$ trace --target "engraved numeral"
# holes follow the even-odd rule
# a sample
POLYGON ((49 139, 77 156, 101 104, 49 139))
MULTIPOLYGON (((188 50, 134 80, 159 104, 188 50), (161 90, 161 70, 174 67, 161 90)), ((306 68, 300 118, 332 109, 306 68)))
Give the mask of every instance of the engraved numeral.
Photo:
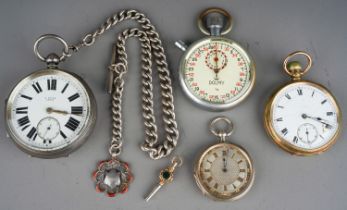
POLYGON ((283 119, 284 118, 280 117, 275 120, 278 122, 283 121, 283 119))
POLYGON ((322 105, 328 101, 326 99, 321 102, 322 105))
POLYGON ((289 101, 291 98, 291 96, 287 93, 286 92, 285 96, 289 101))

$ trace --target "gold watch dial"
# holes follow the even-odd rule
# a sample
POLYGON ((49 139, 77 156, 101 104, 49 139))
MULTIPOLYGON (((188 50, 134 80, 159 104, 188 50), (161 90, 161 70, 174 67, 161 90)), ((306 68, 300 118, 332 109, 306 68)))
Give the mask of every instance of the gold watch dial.
POLYGON ((254 171, 250 157, 243 149, 235 145, 227 143, 220 143, 208 148, 201 156, 196 166, 195 173, 195 177, 199 187, 206 194, 216 200, 226 200, 230 199, 235 200, 241 197, 248 192, 253 182, 254 176, 254 171))

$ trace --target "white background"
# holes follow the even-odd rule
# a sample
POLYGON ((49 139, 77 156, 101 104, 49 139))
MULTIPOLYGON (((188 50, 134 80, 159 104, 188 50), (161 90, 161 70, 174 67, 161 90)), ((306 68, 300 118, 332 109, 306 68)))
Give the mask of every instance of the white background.
MULTIPOLYGON (((342 0, 329 1, 297 0, 293 1, 259 0, 218 1, 156 0, 119 0, 33 1, 10 0, 0 2, 0 66, 0 96, 3 102, 19 79, 34 71, 45 67, 35 57, 32 50, 35 39, 45 33, 58 33, 70 43, 78 42, 82 35, 95 29, 109 16, 125 8, 135 8, 147 13, 160 32, 174 77, 174 88, 176 111, 181 136, 176 152, 184 156, 185 164, 178 170, 173 184, 166 186, 148 203, 144 202, 143 197, 156 183, 159 170, 167 165, 168 159, 152 161, 138 148, 143 139, 143 128, 140 110, 140 78, 138 42, 131 40, 128 45, 130 68, 126 86, 124 104, 124 149, 121 158, 129 162, 135 176, 135 180, 126 194, 111 198, 95 192, 91 174, 99 160, 106 159, 110 136, 109 96, 105 90, 107 67, 111 58, 111 44, 119 32, 127 26, 136 24, 123 24, 100 38, 94 46, 82 50, 62 64, 61 68, 70 70, 82 76, 94 91, 98 104, 98 119, 96 127, 88 142, 67 158, 49 160, 30 158, 18 149, 6 136, 4 121, 0 120, 0 205, 3 210, 36 209, 133 209, 234 209, 251 210, 288 209, 347 209, 347 163, 347 148, 346 133, 344 132, 334 147, 323 155, 312 157, 294 157, 284 152, 274 145, 263 129, 262 118, 264 106, 268 97, 275 88, 289 80, 281 68, 283 58, 294 50, 306 50, 312 55, 314 62, 313 68, 305 78, 321 83, 330 89, 337 98, 344 113, 347 105, 346 93, 347 17, 347 2, 342 0), (193 41, 203 37, 196 25, 196 17, 204 9, 211 6, 219 6, 229 11, 234 18, 234 29, 227 36, 241 43, 252 55, 256 63, 257 78, 255 88, 250 97, 243 103, 232 110, 221 113, 214 113, 203 110, 194 105, 184 95, 178 83, 177 70, 182 52, 174 47, 174 41, 180 39, 193 41), (202 195, 195 184, 192 174, 194 160, 203 149, 217 141, 207 130, 208 123, 214 116, 225 115, 231 118, 235 125, 232 141, 243 146, 253 158, 256 171, 255 184, 249 193, 241 200, 234 202, 215 202, 202 195)), ((4 103, 1 103, 0 110, 4 110, 4 103)))

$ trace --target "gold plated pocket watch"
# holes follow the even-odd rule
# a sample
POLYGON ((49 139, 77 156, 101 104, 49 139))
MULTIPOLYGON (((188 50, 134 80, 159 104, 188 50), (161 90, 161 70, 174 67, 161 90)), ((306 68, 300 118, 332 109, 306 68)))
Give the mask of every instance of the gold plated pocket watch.
POLYGON ((222 111, 237 105, 249 95, 254 85, 255 79, 255 66, 250 56, 242 46, 233 40, 222 36, 230 32, 232 25, 232 18, 228 12, 219 8, 211 8, 202 12, 198 20, 199 29, 208 36, 195 42, 188 47, 182 40, 175 43, 179 48, 185 52, 180 62, 179 76, 181 86, 188 97, 201 107, 214 111, 222 111))
POLYGON ((220 143, 215 144, 206 149, 199 157, 195 164, 194 175, 197 185, 204 194, 215 200, 236 200, 244 196, 250 189, 253 183, 255 171, 253 167, 252 161, 248 153, 244 149, 237 145, 226 142, 226 137, 231 135, 233 128, 232 122, 227 117, 218 117, 211 122, 210 126, 210 130, 212 133, 220 138, 220 143), (220 130, 216 128, 216 123, 221 121, 226 123, 229 128, 226 130, 220 130))
POLYGON ((275 91, 268 101, 265 109, 264 118, 265 129, 277 145, 288 152, 297 155, 310 155, 322 153, 331 147, 335 142, 338 137, 342 127, 342 118, 339 106, 335 98, 329 90, 320 84, 310 81, 300 79, 312 67, 312 59, 306 52, 298 51, 287 56, 283 63, 283 67, 285 71, 292 79, 290 82, 282 86, 275 91), (307 65, 304 70, 299 61, 291 61, 293 57, 304 56, 307 60, 307 65))
POLYGON ((52 34, 48 34, 40 37, 36 42, 34 46, 34 52, 39 59, 47 64, 47 68, 42 70, 36 71, 24 78, 14 87, 7 100, 6 105, 6 127, 9 135, 20 149, 32 156, 44 158, 53 158, 62 156, 66 156, 83 144, 88 136, 91 132, 95 123, 96 115, 96 106, 94 96, 87 84, 76 74, 62 70, 57 67, 59 62, 64 61, 69 50, 67 43, 61 37, 52 34), (53 53, 45 57, 40 54, 38 50, 39 44, 45 39, 53 39, 61 42, 64 46, 63 54, 59 56, 53 53))

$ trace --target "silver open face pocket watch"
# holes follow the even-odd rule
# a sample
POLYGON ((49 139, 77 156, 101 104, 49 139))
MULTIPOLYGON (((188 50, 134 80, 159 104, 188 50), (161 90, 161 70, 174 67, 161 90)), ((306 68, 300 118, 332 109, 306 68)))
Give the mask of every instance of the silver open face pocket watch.
POLYGON ((232 18, 229 13, 222 9, 218 8, 211 8, 202 12, 198 19, 198 24, 200 31, 209 36, 195 42, 188 47, 181 41, 176 42, 176 46, 185 52, 180 62, 179 73, 180 83, 187 96, 199 105, 213 111, 222 111, 230 108, 238 104, 246 98, 250 93, 254 85, 255 79, 255 67, 254 63, 249 55, 240 44, 228 38, 222 37, 232 29, 232 18))
POLYGON ((34 52, 39 59, 47 64, 47 68, 42 70, 35 71, 23 79, 14 87, 7 100, 6 105, 5 123, 9 135, 20 149, 32 156, 44 158, 53 158, 62 156, 66 156, 75 149, 82 145, 92 130, 95 123, 96 115, 96 106, 94 97, 88 85, 76 74, 62 70, 57 67, 59 62, 64 61, 69 50, 67 43, 59 36, 50 34, 42 36, 37 40, 34 46, 34 52), (54 39, 60 41, 64 46, 63 54, 60 57, 53 53, 45 57, 39 53, 38 48, 41 42, 47 39, 54 39))
POLYGON ((226 142, 226 137, 231 135, 233 128, 232 122, 227 117, 218 117, 211 122, 210 126, 210 130, 212 133, 220 138, 220 142, 209 147, 201 154, 195 164, 194 175, 197 185, 204 194, 215 200, 236 200, 244 196, 250 189, 253 183, 255 171, 250 157, 246 150, 237 145, 226 142), (218 130, 215 125, 221 121, 227 124, 229 128, 225 130, 218 130))
POLYGON ((338 104, 335 98, 329 90, 320 84, 311 81, 300 79, 311 68, 312 60, 310 56, 306 53, 301 51, 297 51, 287 56, 283 63, 283 67, 285 71, 293 80, 278 88, 271 96, 266 105, 264 116, 264 122, 266 131, 272 138, 275 143, 287 152, 298 155, 312 155, 321 153, 327 150, 334 144, 340 133, 342 128, 342 115, 338 104), (289 61, 298 56, 304 56, 307 60, 307 66, 303 69, 301 65, 298 61, 289 61))

